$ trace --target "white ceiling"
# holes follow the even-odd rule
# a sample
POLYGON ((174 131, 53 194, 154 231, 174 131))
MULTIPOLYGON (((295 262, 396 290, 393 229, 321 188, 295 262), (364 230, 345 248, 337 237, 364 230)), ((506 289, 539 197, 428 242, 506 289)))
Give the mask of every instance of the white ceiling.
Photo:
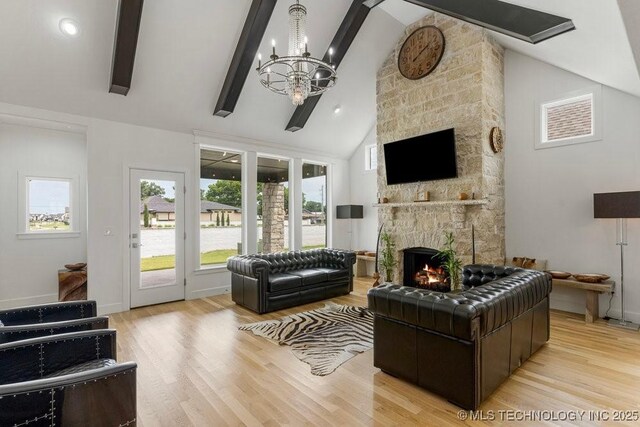
MULTIPOLYGON (((6 19, 0 29, 0 102, 4 102, 185 132, 196 129, 249 138, 305 149, 319 150, 341 157, 349 156, 375 123, 376 71, 402 35, 405 26, 430 12, 400 0, 387 0, 371 12, 338 70, 339 80, 336 87, 324 95, 304 129, 295 133, 283 131, 295 108, 286 98, 269 92, 261 87, 254 73, 250 73, 234 113, 225 119, 214 117, 212 113, 251 2, 247 0, 155 0, 145 2, 131 92, 126 97, 108 93, 117 5, 117 0, 1 0, 0 13, 6 19), (58 29, 59 20, 66 17, 76 20, 81 26, 80 37, 64 37, 58 29), (336 105, 342 106, 340 115, 332 114, 336 105)), ((617 0, 510 0, 515 3, 573 18, 577 30, 533 46, 501 35, 495 36, 504 46, 640 97, 640 80, 617 0)), ((308 23, 309 47, 313 56, 322 56, 350 4, 350 0, 304 0, 309 12, 308 23)), ((287 39, 287 9, 291 1, 280 0, 277 5, 260 49, 265 56, 269 51, 271 38, 277 39, 279 51, 284 51, 287 39)))

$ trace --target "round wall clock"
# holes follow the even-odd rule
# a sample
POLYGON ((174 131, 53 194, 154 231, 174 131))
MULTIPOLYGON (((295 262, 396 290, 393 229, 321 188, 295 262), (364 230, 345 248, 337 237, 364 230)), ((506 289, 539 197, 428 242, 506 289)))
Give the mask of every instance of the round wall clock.
POLYGON ((498 153, 503 150, 504 142, 503 135, 501 129, 498 127, 492 127, 490 134, 490 145, 494 153, 498 153))
POLYGON ((436 68, 440 61, 444 52, 445 44, 445 39, 441 30, 434 26, 424 26, 417 29, 408 36, 400 49, 398 59, 398 67, 400 72, 404 77, 414 80, 420 79, 428 75, 436 68))

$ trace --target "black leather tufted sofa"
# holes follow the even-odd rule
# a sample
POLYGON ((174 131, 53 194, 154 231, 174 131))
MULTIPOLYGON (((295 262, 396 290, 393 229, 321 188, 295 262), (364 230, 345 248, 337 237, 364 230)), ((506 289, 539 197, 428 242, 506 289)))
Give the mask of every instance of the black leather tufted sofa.
POLYGON ((445 294, 416 288, 385 284, 368 291, 369 308, 374 314, 374 365, 389 374, 405 379, 437 394, 466 409, 475 409, 514 371, 549 339, 549 294, 551 290, 551 277, 544 272, 489 265, 470 265, 463 268, 463 285, 467 290, 445 294))
POLYGON ((353 288, 353 265, 355 261, 355 252, 332 249, 315 249, 312 250, 236 256, 228 259, 227 268, 232 272, 232 298, 234 302, 259 313, 264 313, 350 293, 353 288))

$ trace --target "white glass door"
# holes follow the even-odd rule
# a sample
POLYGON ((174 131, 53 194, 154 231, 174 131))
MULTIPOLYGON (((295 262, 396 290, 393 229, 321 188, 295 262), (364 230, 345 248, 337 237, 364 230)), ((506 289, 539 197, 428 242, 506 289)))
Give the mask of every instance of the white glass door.
POLYGON ((185 239, 184 196, 184 174, 180 173, 131 169, 130 174, 130 227, 129 240, 131 271, 130 281, 131 297, 131 307, 136 307, 185 299, 184 243, 185 239))

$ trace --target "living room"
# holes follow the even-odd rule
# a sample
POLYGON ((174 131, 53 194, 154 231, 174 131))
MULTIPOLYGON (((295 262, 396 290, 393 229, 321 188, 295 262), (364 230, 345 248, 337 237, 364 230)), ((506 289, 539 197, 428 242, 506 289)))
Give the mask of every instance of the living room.
POLYGON ((638 364, 640 310, 638 214, 640 107, 638 5, 635 1, 483 1, 393 0, 143 2, 139 0, 63 0, 48 2, 11 0, 0 5, 3 16, 12 17, 0 31, 5 60, 0 67, 0 194, 4 209, 0 229, 0 354, 3 358, 0 391, 0 424, 95 425, 300 425, 444 425, 477 421, 513 424, 637 422, 640 412, 638 364), (280 65, 305 73, 308 86, 281 80, 280 65), (70 355, 87 353, 103 363, 69 371, 86 361, 70 355))

